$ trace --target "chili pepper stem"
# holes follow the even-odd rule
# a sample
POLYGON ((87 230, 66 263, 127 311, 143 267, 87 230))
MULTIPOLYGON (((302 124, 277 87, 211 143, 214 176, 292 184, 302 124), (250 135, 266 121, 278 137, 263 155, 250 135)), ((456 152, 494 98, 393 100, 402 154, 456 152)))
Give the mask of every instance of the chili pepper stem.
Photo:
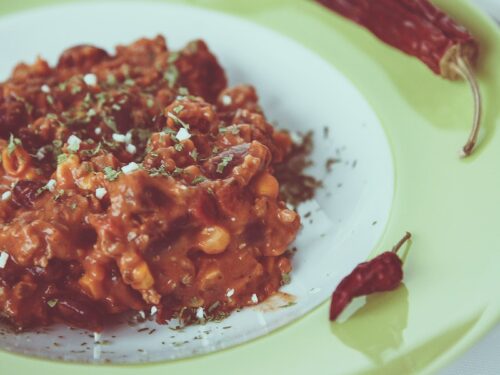
POLYGON ((461 56, 457 56, 454 66, 458 74, 464 78, 469 84, 473 95, 474 107, 473 124, 466 144, 463 146, 461 156, 466 157, 471 154, 476 144, 480 128, 482 112, 482 101, 478 82, 468 61, 461 56))
POLYGON ((402 239, 393 247, 391 251, 395 253, 397 253, 400 249, 411 237, 412 236, 410 232, 406 232, 406 233, 402 239))

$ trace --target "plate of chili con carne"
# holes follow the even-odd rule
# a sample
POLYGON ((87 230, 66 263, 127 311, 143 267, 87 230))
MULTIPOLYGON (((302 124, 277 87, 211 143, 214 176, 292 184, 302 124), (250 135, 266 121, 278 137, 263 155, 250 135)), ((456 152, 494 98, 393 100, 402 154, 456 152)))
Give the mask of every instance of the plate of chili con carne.
MULTIPOLYGON (((0 234, 0 247, 8 257, 2 270, 2 316, 17 333, 5 329, 1 345, 13 352, 72 361, 126 363, 151 362, 187 357, 224 348, 264 335, 311 310, 329 296, 331 287, 351 263, 364 258, 379 240, 389 213, 393 191, 393 167, 387 141, 375 114, 350 82, 316 56, 280 36, 228 16, 179 5, 130 4, 120 6, 120 37, 103 38, 107 17, 98 20, 94 13, 105 15, 116 11, 115 4, 87 5, 76 4, 39 10, 48 14, 27 14, 26 23, 65 17, 72 26, 84 14, 94 18, 96 26, 90 31, 84 23, 64 40, 49 29, 43 39, 58 41, 31 65, 19 63, 3 85, 2 128, 4 132, 2 195, 9 195, 2 203, 5 217, 0 234), (138 12, 158 15, 132 29, 126 20, 138 12), (204 29, 183 29, 183 20, 198 18, 204 29), (296 61, 293 81, 289 80, 290 71, 278 70, 289 59, 296 61), (316 71, 325 70, 315 78, 302 74, 303 64, 316 71), (224 38, 223 24, 239 39, 224 38), (281 52, 268 55, 269 43, 276 37, 272 50, 281 52), (343 100, 329 101, 338 91, 343 100)), ((7 47, 13 61, 4 60, 5 69, 24 55, 31 36, 7 47)), ((39 45, 33 44, 33 57, 39 45)))
MULTIPOLYGON (((257 370, 298 373, 426 373, 440 367, 475 341, 497 320, 500 309, 494 297, 496 277, 495 225, 500 178, 495 171, 499 141, 493 129, 500 122, 493 99, 500 82, 495 63, 500 59, 498 32, 473 9, 463 3, 436 2, 468 28, 479 44, 480 57, 476 69, 483 100, 483 129, 474 153, 464 161, 451 151, 467 136, 472 111, 470 94, 466 83, 446 81, 433 75, 423 65, 385 45, 358 26, 312 2, 232 2, 213 0, 207 1, 67 3, 40 7, 0 17, 0 29, 2 53, 0 72, 2 82, 10 76, 12 68, 21 61, 32 63, 38 54, 54 67, 64 50, 79 44, 93 44, 113 56, 117 44, 132 52, 144 45, 133 43, 143 37, 152 42, 160 34, 166 38, 166 48, 183 56, 193 50, 192 40, 202 39, 226 74, 229 100, 220 95, 218 108, 257 94, 259 108, 243 109, 265 114, 266 121, 276 129, 303 135, 312 130, 312 164, 304 172, 321 183, 313 198, 296 207, 302 228, 292 244, 290 280, 272 296, 254 293, 231 314, 207 320, 209 306, 193 309, 192 321, 187 326, 178 321, 158 325, 149 315, 159 314, 151 291, 145 293, 148 310, 139 307, 132 318, 94 331, 90 318, 86 330, 59 322, 16 333, 4 325, 0 334, 0 368, 59 373, 88 371, 89 363, 109 365, 91 370, 109 373, 129 371, 198 373, 235 370, 249 374, 257 370), (405 277, 401 286, 390 293, 369 295, 365 300, 357 300, 333 323, 328 322, 328 298, 338 283, 358 263, 389 248, 406 229, 412 232, 412 244, 403 256, 405 277), (241 83, 255 86, 255 93, 242 88, 241 83), (141 363, 140 367, 116 367, 141 363)), ((146 160, 128 160, 103 173, 109 184, 91 187, 96 200, 115 194, 114 185, 145 170, 146 160)), ((189 138, 196 134, 178 106, 203 108, 189 97, 165 112, 182 146, 189 148, 189 138)), ((227 154, 216 152, 213 173, 232 173, 239 165, 236 149, 227 154)), ((218 228, 228 224, 220 221, 196 235, 197 247, 218 253, 221 248, 211 242, 211 232, 224 239, 218 228)), ((127 142, 127 132, 110 130, 109 137, 131 154, 132 147, 142 150, 139 141, 127 142)), ((245 132, 235 120, 222 131, 225 141, 245 132)), ((61 297, 45 301, 51 309, 76 306, 61 297)), ((191 91, 210 102, 212 93, 192 84, 191 91)), ((84 147, 86 139, 64 141, 63 149, 84 147)), ((49 174, 41 187, 44 195, 55 194, 49 174)), ((80 75, 85 85, 94 86, 94 78, 79 70, 68 75, 80 75)), ((153 166, 147 170, 149 177, 162 178, 165 171, 153 166)), ((57 89, 40 85, 39 95, 56 95, 57 89)), ((166 84, 175 79, 171 67, 164 65, 166 84)), ((20 147, 15 137, 6 139, 15 154, 20 147)), ((82 232, 78 236, 94 244, 93 232, 82 232)), ((252 191, 267 195, 272 182, 252 191)), ((229 299, 241 289, 225 285, 229 299)), ((6 5, 5 13, 31 4, 6 5)), ((154 206, 157 191, 146 185, 154 206)), ((118 77, 119 84, 134 86, 135 82, 118 77)), ((253 148, 249 155, 259 159, 258 145, 253 148)), ((261 144, 279 141, 255 138, 261 144)), ((171 170, 167 178, 182 179, 171 170)), ((291 208, 280 207, 284 217, 291 208)), ((282 238, 276 226, 274 238, 282 238)), ((208 182, 216 179, 206 171, 208 182)), ((35 220, 23 222, 27 229, 35 220)), ((205 171, 211 168, 196 164, 205 171)))

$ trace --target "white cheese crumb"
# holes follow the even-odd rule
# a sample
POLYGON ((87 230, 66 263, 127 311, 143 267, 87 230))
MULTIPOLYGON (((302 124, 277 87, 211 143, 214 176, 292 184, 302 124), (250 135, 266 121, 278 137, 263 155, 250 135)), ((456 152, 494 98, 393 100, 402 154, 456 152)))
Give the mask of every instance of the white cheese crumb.
POLYGON ((134 240, 137 236, 138 235, 134 232, 129 232, 127 235, 127 240, 130 241, 134 240))
POLYGON ((6 191, 2 193, 1 198, 2 201, 5 201, 11 198, 12 194, 11 191, 6 191))
POLYGON ((231 288, 232 289, 228 289, 226 295, 228 297, 230 297, 234 295, 235 291, 235 290, 231 288))
POLYGON ((136 146, 132 144, 128 144, 126 147, 126 151, 131 154, 135 154, 137 150, 136 146))
POLYGON ((132 132, 130 131, 126 133, 125 137, 125 141, 128 145, 129 144, 132 142, 132 132))
POLYGON ((102 129, 100 127, 96 127, 94 131, 96 135, 100 135, 102 133, 102 129))
POLYGON ((56 180, 52 179, 50 179, 45 186, 46 187, 48 191, 53 192, 55 189, 56 184, 56 180))
POLYGON ((90 108, 87 112, 87 116, 92 117, 96 115, 97 113, 95 109, 94 108, 90 108))
POLYGON ((38 160, 42 160, 45 156, 46 155, 45 153, 45 149, 41 148, 39 148, 35 156, 38 160))
POLYGON ((252 293, 251 300, 254 304, 257 304, 259 302, 258 299, 257 295, 254 293, 253 295, 252 293))
POLYGON ((187 129, 183 127, 184 128, 180 128, 176 135, 176 137, 179 141, 183 141, 188 139, 192 136, 191 135, 187 129))
POLYGON ((156 306, 152 306, 150 311, 150 315, 152 316, 156 314, 158 310, 156 306))
POLYGON ((198 307, 196 311, 196 316, 198 320, 200 320, 204 319, 204 315, 205 316, 203 307, 198 307))
POLYGON ((43 93, 50 93, 50 91, 51 91, 49 86, 46 84, 45 84, 40 87, 42 88, 40 88, 43 93))
POLYGON ((112 137, 115 142, 122 143, 130 144, 132 141, 132 133, 130 132, 125 133, 127 134, 123 134, 115 133, 112 135, 112 137))
POLYGON ((0 268, 4 268, 9 258, 9 254, 3 251, 1 252, 0 253, 0 268))
POLYGON ((107 194, 107 190, 105 189, 106 188, 100 187, 95 190, 95 194, 96 198, 101 199, 107 194))
POLYGON ((93 334, 94 338, 94 342, 99 342, 101 338, 101 334, 97 332, 94 332, 93 334))
POLYGON ((121 143, 126 143, 126 135, 115 133, 112 135, 112 139, 116 142, 121 143))
POLYGON ((232 104, 232 98, 228 95, 224 95, 222 98, 222 102, 224 106, 228 106, 232 104))
POLYGON ((133 172, 139 169, 139 165, 138 164, 134 162, 130 162, 130 163, 122 167, 121 169, 124 174, 128 174, 133 172))
POLYGON ((68 145, 68 149, 71 151, 76 152, 79 150, 81 142, 82 142, 81 139, 74 135, 71 135, 68 139, 67 141, 68 145))
POLYGON ((261 326, 266 327, 268 324, 264 315, 261 311, 256 311, 257 314, 256 314, 258 321, 261 326))
POLYGON ((97 77, 96 75, 92 73, 89 73, 84 75, 83 79, 86 84, 90 86, 93 86, 97 84, 97 77))
POLYGON ((299 133, 295 131, 291 131, 290 130, 289 135, 293 143, 300 144, 302 140, 302 139, 299 133))
POLYGON ((96 342, 93 348, 93 359, 97 361, 100 360, 101 357, 102 347, 99 342, 96 342))
POLYGON ((140 318, 145 319, 146 317, 145 312, 141 310, 137 313, 139 314, 140 318))

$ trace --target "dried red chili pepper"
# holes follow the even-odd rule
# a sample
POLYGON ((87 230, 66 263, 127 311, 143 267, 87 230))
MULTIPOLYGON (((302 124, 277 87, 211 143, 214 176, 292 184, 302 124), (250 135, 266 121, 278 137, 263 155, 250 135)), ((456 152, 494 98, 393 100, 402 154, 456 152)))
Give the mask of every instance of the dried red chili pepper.
POLYGON ((461 78, 467 80, 472 90, 474 101, 474 110, 473 123, 469 137, 462 150, 464 156, 470 155, 476 143, 480 126, 482 106, 479 87, 471 66, 475 64, 478 58, 479 48, 478 44, 467 30, 426 0, 315 0, 321 4, 347 18, 363 26, 384 42, 408 54, 418 58, 428 66, 432 71, 446 79, 455 80, 461 78))
POLYGON ((387 251, 381 254, 369 261, 361 263, 355 267, 353 271, 341 281, 335 290, 332 295, 330 309, 330 320, 334 321, 355 297, 367 295, 377 292, 390 291, 396 289, 401 283, 403 276, 402 262, 397 253, 397 252, 405 242, 411 238, 411 234, 408 231, 403 238, 395 245, 391 251, 387 251))

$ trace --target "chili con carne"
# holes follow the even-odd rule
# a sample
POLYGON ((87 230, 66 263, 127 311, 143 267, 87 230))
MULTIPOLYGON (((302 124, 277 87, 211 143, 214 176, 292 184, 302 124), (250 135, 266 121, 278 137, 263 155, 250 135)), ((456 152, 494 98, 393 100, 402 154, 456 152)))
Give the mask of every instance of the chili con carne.
POLYGON ((260 107, 256 90, 247 84, 228 88, 224 70, 202 40, 192 41, 179 51, 169 50, 163 37, 141 39, 127 46, 118 46, 114 55, 91 45, 75 46, 63 52, 55 67, 40 58, 33 64, 18 64, 9 78, 0 84, 0 285, 0 321, 5 320, 21 331, 58 322, 99 332, 109 322, 117 322, 122 314, 152 311, 158 323, 165 323, 175 317, 186 324, 220 318, 239 308, 263 301, 279 289, 292 267, 288 247, 295 238, 300 227, 300 215, 288 208, 279 194, 280 185, 273 170, 289 153, 292 143, 287 133, 273 129, 260 107))

